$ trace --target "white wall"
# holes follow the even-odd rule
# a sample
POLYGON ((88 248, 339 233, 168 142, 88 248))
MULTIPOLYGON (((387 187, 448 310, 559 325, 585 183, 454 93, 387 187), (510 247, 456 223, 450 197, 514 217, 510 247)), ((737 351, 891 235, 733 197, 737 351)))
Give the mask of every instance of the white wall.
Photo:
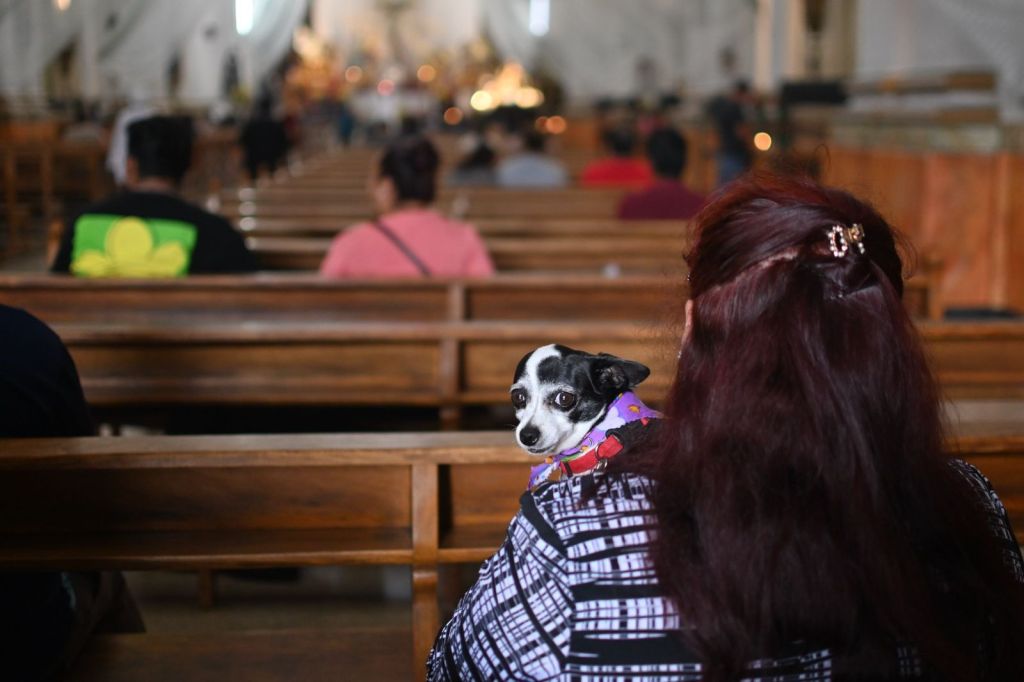
POLYGON ((1024 94, 1024 41, 1020 36, 1024 23, 1024 2, 1015 0, 859 0, 857 23, 857 76, 867 78, 896 73, 917 73, 982 68, 993 69, 998 73, 1000 105, 1004 119, 1017 120, 1022 118, 1021 98, 1024 94))
POLYGON ((66 12, 59 12, 50 0, 20 0, 0 15, 0 94, 21 97, 41 97, 44 93, 43 76, 47 67, 61 50, 74 42, 78 47, 78 70, 81 90, 86 97, 163 99, 168 96, 168 67, 175 55, 181 55, 182 67, 180 97, 188 103, 202 104, 215 100, 220 90, 224 57, 229 51, 238 49, 243 77, 248 75, 250 89, 287 52, 293 31, 302 19, 308 0, 257 0, 256 21, 250 36, 237 36, 234 18, 234 0, 73 0, 66 12), (110 26, 107 21, 113 14, 118 19, 110 26))
POLYGON ((689 92, 706 93, 725 88, 731 77, 720 69, 720 52, 727 46, 733 48, 737 58, 736 74, 751 78, 753 65, 754 9, 749 0, 552 0, 550 33, 542 38, 532 37, 526 29, 529 0, 483 0, 485 27, 500 53, 532 67, 544 66, 562 80, 570 97, 585 99, 600 96, 620 97, 637 94, 637 63, 644 58, 654 60, 658 88, 668 91, 684 85, 689 92))

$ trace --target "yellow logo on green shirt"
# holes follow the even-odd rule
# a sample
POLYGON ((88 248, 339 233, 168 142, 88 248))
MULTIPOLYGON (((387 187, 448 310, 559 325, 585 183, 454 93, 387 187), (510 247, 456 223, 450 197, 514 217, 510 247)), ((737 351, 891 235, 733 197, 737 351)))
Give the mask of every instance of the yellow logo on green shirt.
POLYGON ((80 277, 174 277, 187 275, 197 236, 196 226, 181 221, 95 214, 85 214, 75 222, 70 272, 80 277))

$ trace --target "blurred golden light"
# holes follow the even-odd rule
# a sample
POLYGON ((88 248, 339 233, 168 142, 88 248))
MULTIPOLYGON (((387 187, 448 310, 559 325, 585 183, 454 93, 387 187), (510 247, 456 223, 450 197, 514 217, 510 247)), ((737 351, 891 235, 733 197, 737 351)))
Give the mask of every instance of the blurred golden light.
POLYGON ((547 127, 548 117, 544 116, 538 116, 535 122, 535 129, 539 132, 546 132, 547 127))
POLYGON ((484 90, 478 90, 470 97, 470 104, 473 109, 481 112, 488 111, 495 108, 495 104, 494 99, 490 93, 484 90))
POLYGON ((351 84, 359 83, 363 76, 363 71, 361 67, 353 65, 345 69, 344 76, 346 81, 351 84))
POLYGON ((54 4, 57 9, 62 12, 70 8, 71 0, 54 0, 54 4))
POLYGON ((383 79, 378 83, 377 90, 378 94, 382 96, 388 96, 394 93, 395 89, 395 85, 394 81, 387 79, 383 79))
POLYGON ((521 88, 516 94, 515 99, 516 105, 522 108, 527 109, 538 107, 543 103, 544 99, 543 93, 539 89, 531 87, 521 88))
POLYGON ((429 83, 436 79, 437 73, 436 69, 432 66, 428 64, 423 64, 417 71, 418 80, 424 83, 429 83))
POLYGON ((756 149, 760 151, 767 151, 772 147, 773 141, 771 135, 764 131, 754 134, 753 143, 756 149))
POLYGON ((555 116, 549 117, 546 124, 547 132, 554 135, 559 135, 564 133, 567 128, 567 121, 561 116, 555 116))
POLYGON ((450 107, 444 111, 443 118, 444 122, 448 125, 453 126, 457 125, 462 122, 464 116, 462 111, 456 107, 450 107))

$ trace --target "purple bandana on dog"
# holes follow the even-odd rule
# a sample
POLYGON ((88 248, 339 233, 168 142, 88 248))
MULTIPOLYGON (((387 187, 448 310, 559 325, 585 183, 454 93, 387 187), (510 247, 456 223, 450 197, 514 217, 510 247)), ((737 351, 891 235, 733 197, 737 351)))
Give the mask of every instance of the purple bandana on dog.
POLYGON ((657 419, 662 417, 661 413, 648 407, 630 390, 619 395, 608 408, 604 416, 584 437, 578 445, 547 458, 545 462, 531 468, 528 490, 548 480, 554 472, 561 471, 563 462, 570 462, 599 447, 607 439, 607 433, 628 423, 640 420, 657 419))

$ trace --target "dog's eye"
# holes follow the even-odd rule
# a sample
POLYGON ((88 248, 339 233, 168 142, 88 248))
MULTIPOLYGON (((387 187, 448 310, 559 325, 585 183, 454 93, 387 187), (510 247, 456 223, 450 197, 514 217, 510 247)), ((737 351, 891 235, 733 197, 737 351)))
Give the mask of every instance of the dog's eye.
POLYGON ((554 404, 561 409, 567 410, 572 408, 576 403, 576 395, 572 393, 564 391, 560 391, 554 395, 554 404))
POLYGON ((525 390, 521 389, 516 389, 511 392, 511 398, 513 405, 516 409, 521 409, 527 405, 527 395, 525 390))

